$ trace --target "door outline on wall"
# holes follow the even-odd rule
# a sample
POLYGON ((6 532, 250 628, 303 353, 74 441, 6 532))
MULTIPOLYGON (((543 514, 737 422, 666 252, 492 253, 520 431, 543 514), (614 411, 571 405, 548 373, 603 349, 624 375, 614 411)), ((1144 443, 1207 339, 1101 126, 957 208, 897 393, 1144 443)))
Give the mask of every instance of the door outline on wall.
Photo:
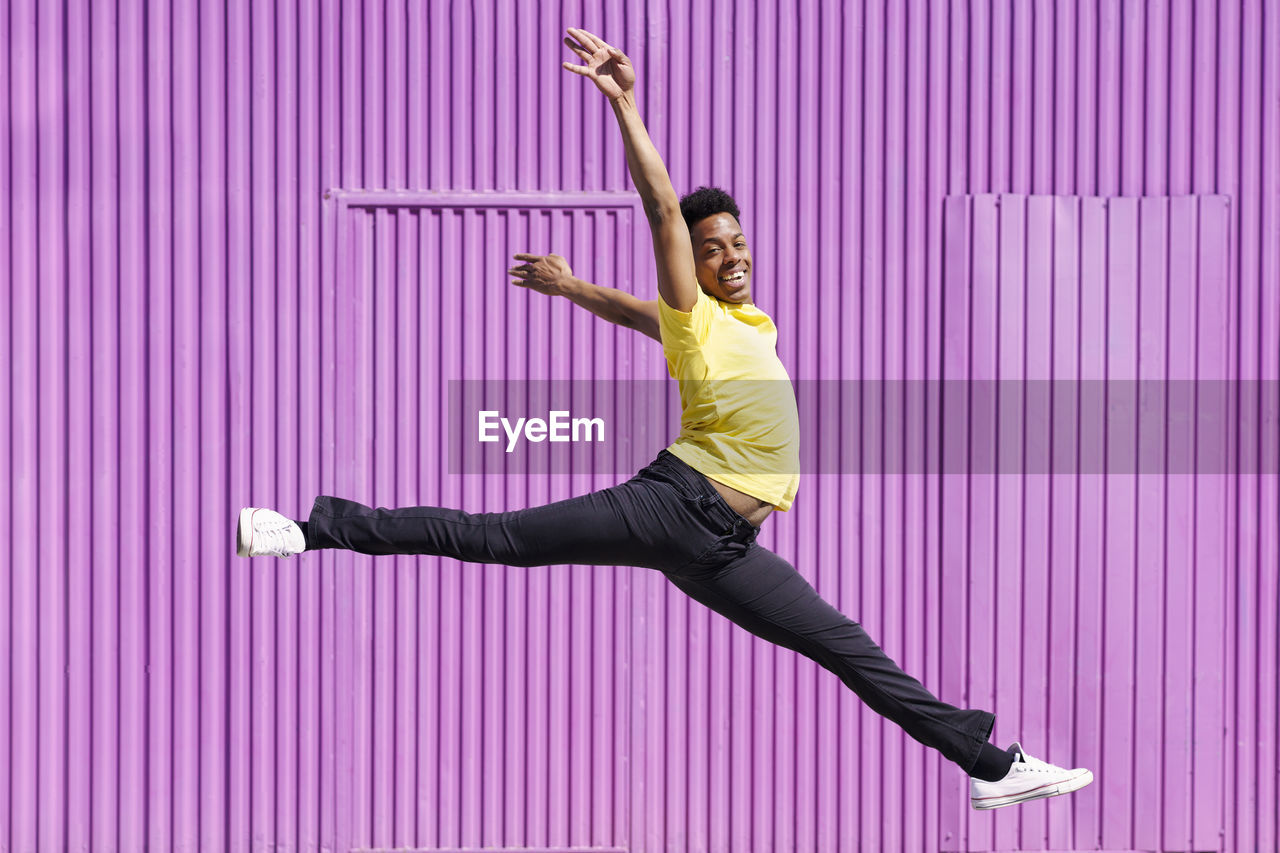
MULTIPOLYGON (((944 803, 941 825, 943 851, 1003 850, 1023 839, 1048 838, 1048 848, 1059 849, 1053 834, 1070 833, 1079 849, 1222 849, 1226 815, 1221 795, 1227 748, 1228 577, 1236 569, 1227 532, 1233 525, 1229 467, 1160 480, 1165 510, 1162 570, 1153 569, 1153 533, 1141 534, 1157 493, 1136 474, 1076 474, 1075 503, 1060 504, 1074 512, 1076 569, 1068 592, 1100 605, 1099 632, 1067 656, 1046 629, 1046 693, 1055 693, 1055 659, 1071 660, 1077 681, 1062 687, 1070 702, 1025 701, 1034 690, 988 671, 975 682, 969 660, 999 645, 994 622, 1023 617, 1000 607, 1013 597, 1000 581, 1023 579, 996 566, 1045 529, 1058 533, 1056 513, 1027 534, 1028 489, 1020 486, 1011 502, 1025 514, 1015 535, 997 496, 1009 474, 974 472, 965 459, 964 474, 942 475, 939 548, 943 596, 962 605, 942 612, 944 701, 983 707, 994 697, 1017 709, 1004 725, 997 706, 996 735, 1003 745, 1021 721, 1029 730, 1022 741, 1037 757, 1091 767, 1096 781, 1071 797, 1071 809, 1057 799, 992 813, 974 813, 960 800, 944 803), (1128 795, 1129 817, 1108 797, 1155 749, 1159 768, 1155 789, 1128 795), (1181 793, 1192 807, 1186 816, 1164 806, 1164 785, 1178 785, 1184 764, 1193 779, 1181 793), (1157 685, 1162 716, 1147 721, 1163 740, 1143 728, 1143 686, 1157 685), (1174 529, 1171 507, 1189 503, 1196 522, 1192 536, 1174 529), (1208 622, 1197 629, 1195 647, 1172 624, 1182 613, 1208 622), (1188 754, 1174 758, 1164 742, 1185 737, 1188 754), (1160 627, 1163 646, 1140 633, 1154 620, 1160 627), (1096 496, 1089 530, 1082 536, 1080 519, 1096 496), (1098 554, 1109 571, 1079 569, 1098 554), (968 614, 970 591, 989 612, 968 614), (1172 616, 1152 609, 1156 597, 1174 609, 1172 616), (1174 553, 1181 538, 1195 547, 1188 555, 1174 553), (1186 688, 1186 708, 1168 697, 1186 688), (1044 734, 1053 739, 1052 749, 1032 744, 1044 734), (1110 563, 1132 547, 1132 563, 1110 563), (1150 673, 1153 649, 1159 661, 1159 679, 1150 673), (970 650, 974 624, 981 626, 977 642, 970 650), (1088 756, 1069 754, 1089 742, 1088 756), (1103 764, 1093 764, 1094 739, 1103 764), (1157 803, 1154 820, 1144 799, 1157 803), (1105 534, 1090 543, 1087 532, 1105 534), (1142 586, 1154 578, 1160 589, 1142 586)), ((1077 322, 1073 336, 1078 378, 1093 382, 1099 363, 1107 380, 1129 380, 1128 359, 1132 357, 1135 379, 1182 379, 1189 363, 1194 379, 1234 379, 1230 273, 1229 198, 1222 195, 1112 198, 981 194, 949 197, 944 202, 941 340, 943 379, 1000 380, 1009 362, 997 347, 1007 317, 1022 317, 1018 341, 1033 339, 1030 317, 1047 307, 1056 332, 1059 306, 1077 322), (1080 331, 1091 317, 1104 320, 1102 339, 1080 331), (1102 357, 1085 362, 1086 340, 1102 340, 1102 357), (1154 377, 1141 367, 1162 352, 1164 371, 1154 377), (1210 297, 1188 301, 1172 280, 1210 297), (1189 328, 1197 344, 1171 356, 1189 328), (1028 282, 1038 277, 1041 287, 1033 307, 1028 282), (1164 318, 1156 335, 1142 319, 1164 318)), ((982 416, 970 401, 949 428, 964 429, 965 438, 953 446, 973 457, 974 436, 1003 419, 986 397, 982 416)), ((1019 648, 1010 652, 1023 672, 1040 674, 1039 658, 1019 648)), ((1052 619, 1057 584, 1034 578, 1052 619)), ((1041 377, 1023 345, 1020 379, 1041 377)), ((1060 352, 1040 339, 1035 348, 1055 368, 1060 352)), ((1056 497, 1057 485, 1040 483, 1034 497, 1056 497)), ((1110 448, 1111 411, 1098 410, 1110 448)), ((1229 437, 1232 408, 1228 401, 1222 412, 1229 437)), ((1081 632, 1081 604, 1069 630, 1081 632)), ((1030 579, 1016 591, 1025 602, 1030 579)))
MULTIPOLYGON (((327 309, 336 315, 332 323, 334 347, 339 355, 323 368, 330 372, 335 393, 331 408, 340 409, 352 393, 353 357, 342 358, 341 353, 353 351, 357 318, 344 302, 358 278, 364 274, 361 242, 369 238, 374 214, 380 211, 498 210, 503 211, 611 212, 630 217, 630 276, 634 282, 647 272, 647 253, 641 251, 635 232, 642 212, 638 196, 631 193, 597 192, 566 194, 509 192, 332 191, 325 195, 334 204, 336 228, 336 265, 333 301, 327 309)), ((334 564, 334 632, 336 636, 331 692, 323 692, 333 700, 333 735, 325 741, 332 745, 332 758, 324 764, 334 772, 329 789, 333 797, 335 842, 338 850, 383 848, 363 846, 366 827, 357 827, 351 803, 356 796, 371 797, 372 791, 357 791, 355 746, 357 677, 353 648, 356 617, 354 557, 349 551, 332 553, 334 564)), ((618 726, 613 741, 623 745, 611 777, 616 790, 612 797, 615 838, 632 839, 638 811, 632 802, 640 785, 631 756, 644 732, 631 721, 638 686, 630 662, 637 628, 625 625, 625 676, 619 676, 627 694, 616 715, 618 726)), ((356 455, 351 427, 338 423, 343 414, 329 415, 335 419, 328 430, 330 450, 335 456, 334 486, 339 495, 352 476, 348 472, 356 455)), ((630 600, 634 587, 627 573, 642 570, 624 569, 619 574, 613 601, 630 600)), ((621 853, 626 847, 592 844, 592 848, 621 853)), ((345 416, 353 420, 355 405, 349 405, 345 416)))

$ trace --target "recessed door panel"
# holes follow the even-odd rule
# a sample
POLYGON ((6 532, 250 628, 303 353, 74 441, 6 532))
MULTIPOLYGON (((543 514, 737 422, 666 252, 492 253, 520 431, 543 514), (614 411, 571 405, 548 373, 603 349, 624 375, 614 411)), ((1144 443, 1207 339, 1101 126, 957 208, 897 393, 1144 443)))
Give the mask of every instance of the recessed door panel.
POLYGON ((961 799, 943 801, 944 850, 1062 849, 1220 850, 1222 845, 1225 700, 1226 590, 1234 559, 1228 549, 1231 346, 1228 276, 1228 201, 1225 197, 1097 198, 985 195, 947 199, 942 315, 944 378, 968 390, 945 395, 941 419, 949 454, 942 473, 942 538, 944 699, 996 712, 995 738, 1002 747, 1017 737, 1038 758, 1092 768, 1096 782, 1079 793, 991 813, 973 813, 961 799))
MULTIPOLYGON (((370 557, 337 554, 337 829, 341 848, 626 847, 630 768, 630 605, 632 568, 567 566, 524 568, 478 565, 431 557, 370 557)), ((514 252, 558 252, 571 260, 576 275, 625 289, 631 288, 634 229, 629 203, 591 207, 479 205, 472 199, 457 205, 441 202, 342 205, 339 221, 335 422, 338 493, 374 506, 443 505, 474 511, 498 511, 547 503, 617 482, 610 472, 518 477, 492 473, 460 473, 448 456, 447 414, 451 381, 463 380, 589 379, 605 382, 629 378, 634 332, 609 326, 566 301, 513 286, 506 272, 514 252)))

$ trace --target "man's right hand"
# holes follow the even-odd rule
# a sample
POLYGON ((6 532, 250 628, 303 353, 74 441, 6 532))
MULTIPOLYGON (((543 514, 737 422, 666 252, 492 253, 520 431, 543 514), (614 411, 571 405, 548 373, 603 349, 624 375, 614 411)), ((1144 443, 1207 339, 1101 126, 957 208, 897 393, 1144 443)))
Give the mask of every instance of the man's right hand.
POLYGON ((542 255, 523 253, 516 253, 514 258, 525 263, 507 270, 513 278, 512 283, 547 295, 567 295, 568 284, 573 281, 572 271, 565 258, 556 254, 542 255))

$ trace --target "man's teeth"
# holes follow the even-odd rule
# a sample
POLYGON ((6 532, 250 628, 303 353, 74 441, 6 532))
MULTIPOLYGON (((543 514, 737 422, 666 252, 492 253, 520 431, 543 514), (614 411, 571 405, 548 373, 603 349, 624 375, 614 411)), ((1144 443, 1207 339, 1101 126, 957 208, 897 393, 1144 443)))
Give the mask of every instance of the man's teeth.
POLYGON ((721 280, 728 283, 735 283, 744 279, 746 273, 741 271, 725 277, 721 277, 721 280))

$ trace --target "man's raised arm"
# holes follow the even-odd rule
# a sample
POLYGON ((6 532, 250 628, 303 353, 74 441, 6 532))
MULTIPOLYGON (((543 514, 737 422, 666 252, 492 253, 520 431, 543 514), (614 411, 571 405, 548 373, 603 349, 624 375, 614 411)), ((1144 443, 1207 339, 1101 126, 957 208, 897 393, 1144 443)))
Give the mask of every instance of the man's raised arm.
POLYGON ((635 69, 623 52, 584 30, 569 27, 565 43, 586 65, 563 64, 565 69, 590 79, 610 100, 622 134, 630 174, 642 201, 651 231, 655 254, 659 295, 671 307, 684 312, 691 311, 696 302, 698 289, 693 253, 688 228, 680 213, 678 196, 672 185, 667 170, 640 117, 634 96, 635 69))
POLYGON ((594 284, 574 276, 568 263, 562 256, 551 254, 543 256, 519 252, 514 258, 525 262, 508 270, 514 284, 545 294, 562 296, 609 322, 638 331, 654 340, 661 341, 657 301, 642 301, 630 293, 613 288, 594 284))

